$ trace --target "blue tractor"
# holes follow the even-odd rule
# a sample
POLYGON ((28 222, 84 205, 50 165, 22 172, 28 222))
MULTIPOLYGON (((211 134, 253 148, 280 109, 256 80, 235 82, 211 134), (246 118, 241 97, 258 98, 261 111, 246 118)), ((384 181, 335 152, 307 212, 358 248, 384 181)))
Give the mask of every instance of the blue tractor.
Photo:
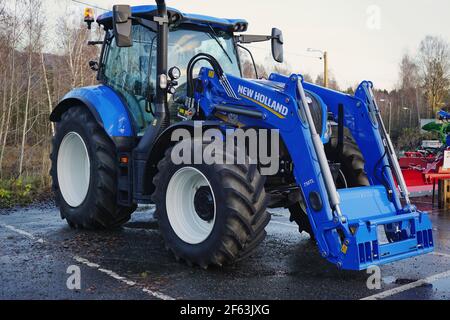
MULTIPOLYGON (((61 215, 73 228, 96 229, 113 228, 126 223, 139 204, 155 204, 159 227, 167 248, 176 258, 204 268, 232 263, 249 255, 264 238, 270 218, 267 208, 287 208, 300 230, 309 233, 317 243, 321 256, 340 268, 357 270, 431 252, 434 246, 431 224, 427 214, 418 210, 411 202, 390 138, 384 127, 371 82, 363 81, 353 96, 308 83, 299 74, 285 75, 271 74, 268 79, 248 79, 242 77, 241 59, 238 48, 254 42, 271 41, 274 61, 283 62, 283 33, 275 28, 266 36, 246 34, 247 21, 239 19, 224 19, 185 13, 166 7, 165 0, 157 0, 155 5, 133 7, 122 5, 114 6, 113 11, 99 16, 96 21, 106 32, 102 46, 100 60, 90 64, 98 73, 99 86, 75 89, 67 94, 51 114, 51 121, 57 123, 51 158, 53 185, 61 215), (174 133, 203 133, 211 129, 224 138, 230 131, 264 129, 278 132, 277 171, 267 176, 262 175, 264 164, 257 161, 240 163, 175 163, 172 155, 182 144, 191 145, 194 156, 208 148, 209 144, 196 138, 174 141, 174 133)), ((236 149, 226 152, 235 156, 241 151, 236 149)))

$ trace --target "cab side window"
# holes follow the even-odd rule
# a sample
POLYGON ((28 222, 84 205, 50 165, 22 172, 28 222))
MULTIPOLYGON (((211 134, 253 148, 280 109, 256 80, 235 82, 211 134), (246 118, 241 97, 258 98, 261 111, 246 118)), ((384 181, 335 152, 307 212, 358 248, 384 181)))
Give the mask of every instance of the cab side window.
POLYGON ((141 26, 135 25, 132 30, 133 40, 133 47, 121 48, 117 47, 114 38, 111 39, 108 47, 105 53, 105 64, 103 72, 104 83, 111 87, 123 97, 128 105, 128 108, 133 118, 138 135, 143 135, 147 126, 151 123, 154 118, 152 114, 153 107, 152 102, 155 93, 156 81, 156 48, 157 42, 155 33, 141 26))

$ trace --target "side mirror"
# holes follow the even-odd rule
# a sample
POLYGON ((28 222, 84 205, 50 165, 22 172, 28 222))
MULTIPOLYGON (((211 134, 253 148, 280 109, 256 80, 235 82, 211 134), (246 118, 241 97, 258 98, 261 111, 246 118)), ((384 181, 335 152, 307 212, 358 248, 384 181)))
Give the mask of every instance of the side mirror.
POLYGON ((284 43, 282 31, 276 28, 272 28, 272 53, 274 60, 280 63, 284 62, 284 54, 283 45, 284 43))
POLYGON ((132 38, 132 21, 130 20, 131 14, 131 7, 128 5, 115 5, 113 8, 113 29, 117 47, 130 47, 133 45, 132 38))

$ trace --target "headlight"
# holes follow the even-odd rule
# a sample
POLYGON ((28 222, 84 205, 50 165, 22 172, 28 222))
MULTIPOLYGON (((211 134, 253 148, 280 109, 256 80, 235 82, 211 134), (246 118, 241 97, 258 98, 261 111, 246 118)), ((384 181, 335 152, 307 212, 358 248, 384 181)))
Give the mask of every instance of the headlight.
POLYGON ((175 67, 170 68, 168 74, 171 80, 178 80, 181 76, 181 72, 179 68, 175 66, 175 67))

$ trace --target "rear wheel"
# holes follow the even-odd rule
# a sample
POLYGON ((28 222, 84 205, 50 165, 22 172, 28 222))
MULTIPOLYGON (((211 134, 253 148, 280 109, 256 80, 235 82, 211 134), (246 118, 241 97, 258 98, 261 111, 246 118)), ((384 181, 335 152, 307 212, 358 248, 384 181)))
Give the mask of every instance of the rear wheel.
POLYGON ((293 222, 297 223, 299 227, 299 232, 302 233, 303 231, 309 234, 312 240, 314 240, 314 234, 312 230, 311 226, 306 210, 304 202, 298 202, 288 208, 290 213, 290 221, 293 222))
POLYGON ((235 165, 215 164, 175 165, 171 159, 172 149, 169 149, 158 165, 158 174, 154 177, 155 192, 152 198, 156 206, 156 217, 167 248, 173 253, 177 260, 182 259, 190 265, 198 265, 205 268, 211 265, 221 266, 232 263, 249 255, 252 251, 266 236, 265 228, 271 217, 266 211, 267 203, 267 197, 264 188, 265 180, 259 173, 256 165, 235 165))
POLYGON ((361 151, 348 128, 344 128, 344 138, 342 152, 339 152, 338 139, 338 127, 332 127, 332 135, 328 144, 325 145, 325 149, 328 160, 332 162, 339 163, 341 169, 337 181, 337 188, 349 188, 365 186, 369 186, 370 184, 365 171, 365 162, 364 157, 361 151))
POLYGON ((51 159, 52 163, 51 174, 53 181, 53 188, 56 198, 56 202, 60 210, 62 218, 66 219, 69 225, 74 228, 100 229, 117 227, 127 222, 136 207, 124 207, 117 205, 117 174, 115 146, 106 135, 104 131, 93 118, 89 111, 81 106, 74 106, 62 115, 62 119, 57 125, 57 130, 52 142, 52 150, 51 159))
MULTIPOLYGON (((365 162, 362 154, 350 131, 346 127, 344 130, 344 138, 342 152, 339 152, 338 139, 338 128, 333 126, 332 135, 328 144, 325 145, 325 152, 329 161, 340 164, 340 170, 337 175, 335 183, 337 188, 349 188, 365 186, 369 186, 370 184, 364 169, 365 162)), ((304 203, 298 203, 288 208, 291 215, 291 221, 295 221, 299 226, 299 231, 302 232, 304 231, 310 234, 312 239, 314 239, 314 237, 304 203)))

